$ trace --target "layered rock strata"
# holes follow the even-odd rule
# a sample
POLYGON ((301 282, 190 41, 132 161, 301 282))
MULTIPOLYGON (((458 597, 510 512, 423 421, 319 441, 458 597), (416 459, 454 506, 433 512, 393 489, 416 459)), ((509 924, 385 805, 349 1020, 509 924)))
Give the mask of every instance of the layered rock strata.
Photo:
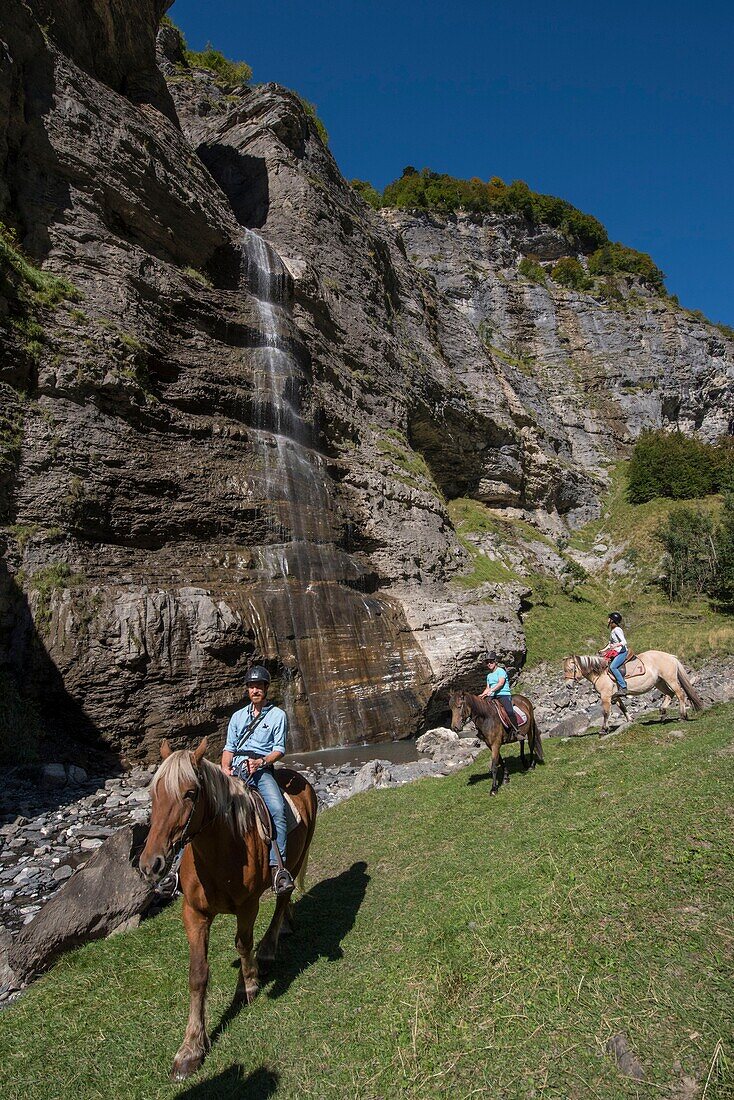
MULTIPOLYGON (((408 735, 440 715, 449 684, 476 684, 485 648, 498 647, 516 668, 525 653, 519 615, 524 590, 493 585, 460 594, 451 580, 469 559, 450 522, 446 500, 466 495, 497 507, 517 507, 551 530, 584 519, 598 509, 599 459, 611 455, 623 428, 600 443, 602 418, 570 413, 570 389, 557 399, 544 394, 544 375, 515 371, 487 337, 482 283, 503 285, 520 252, 500 256, 484 226, 473 299, 463 295, 469 224, 436 226, 458 275, 429 269, 426 220, 372 212, 344 181, 297 96, 281 88, 222 89, 208 72, 188 68, 175 31, 162 29, 158 69, 153 38, 164 0, 68 5, 51 20, 45 2, 34 0, 2 10, 6 57, 0 77, 0 217, 46 276, 63 276, 72 289, 31 294, 18 261, 0 283, 3 520, 0 661, 45 732, 104 743, 128 758, 154 758, 162 735, 182 744, 205 733, 221 740, 228 715, 240 704, 243 671, 254 658, 267 664, 293 719, 295 748, 408 735)), ((691 420, 713 433, 729 394, 726 356, 720 372, 700 377, 702 404, 691 420)), ((524 288, 527 324, 544 332, 541 314, 577 308, 570 296, 537 300, 524 288)), ((513 292, 495 310, 511 324, 513 292)))

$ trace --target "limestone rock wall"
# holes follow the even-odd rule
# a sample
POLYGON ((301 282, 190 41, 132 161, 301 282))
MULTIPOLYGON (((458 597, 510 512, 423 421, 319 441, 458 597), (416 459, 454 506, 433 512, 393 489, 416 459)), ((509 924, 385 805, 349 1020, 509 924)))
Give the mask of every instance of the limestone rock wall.
POLYGON ((544 264, 575 254, 559 230, 529 225, 520 215, 443 215, 387 210, 383 217, 403 237, 409 256, 435 279, 440 290, 480 333, 499 368, 533 420, 573 466, 601 469, 608 460, 617 458, 645 427, 676 427, 711 440, 731 430, 731 411, 734 406, 734 342, 717 328, 698 319, 669 300, 655 295, 634 279, 616 278, 614 298, 564 289, 548 276, 543 286, 520 276, 517 267, 525 256, 544 264))
MULTIPOLYGON (((612 321, 574 296, 528 288, 514 277, 518 228, 375 214, 347 185, 296 95, 276 86, 222 90, 206 71, 187 69, 175 32, 161 30, 157 65, 153 38, 164 0, 68 4, 52 23, 46 1, 12 2, 0 14, 7 52, 0 74, 0 218, 36 265, 74 285, 61 301, 29 293, 18 264, 0 269, 0 499, 3 555, 0 573, 0 671, 40 713, 49 753, 80 736, 129 758, 154 758, 163 735, 181 744, 206 732, 218 747, 230 713, 241 703, 243 673, 254 659, 267 664, 292 718, 296 748, 408 735, 442 713, 448 685, 478 685, 484 649, 497 647, 516 668, 523 660, 522 588, 488 585, 467 594, 451 582, 469 560, 450 523, 446 501, 464 494, 500 507, 519 507, 545 527, 579 521, 599 507, 597 466, 632 431, 621 412, 609 427, 594 405, 577 401, 576 359, 563 351, 565 334, 587 350, 612 321), (484 322, 496 325, 499 351, 520 339, 543 349, 530 370, 514 370, 511 352, 495 352, 484 322), (253 247, 280 288, 271 295, 251 269, 253 247)), ((704 352, 680 414, 713 433, 727 399, 730 359, 704 352)), ((666 341, 685 340, 678 362, 703 338, 672 319, 666 341)), ((623 333, 631 365, 645 342, 629 316, 623 333)), ((650 416, 662 415, 680 393, 673 385, 650 416)), ((620 386, 608 400, 624 409, 620 386)), ((546 232, 545 250, 563 246, 546 232)), ((661 366, 658 350, 645 371, 661 366)))

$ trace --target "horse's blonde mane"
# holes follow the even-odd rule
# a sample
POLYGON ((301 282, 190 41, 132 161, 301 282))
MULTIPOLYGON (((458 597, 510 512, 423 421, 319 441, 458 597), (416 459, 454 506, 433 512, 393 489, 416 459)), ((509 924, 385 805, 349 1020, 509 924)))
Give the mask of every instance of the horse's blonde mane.
POLYGON ((575 659, 583 675, 590 673, 593 675, 598 675, 602 673, 609 667, 609 663, 607 659, 596 655, 576 655, 575 659))
POLYGON ((153 794, 160 783, 171 799, 182 802, 186 791, 193 787, 204 792, 214 817, 228 818, 235 833, 243 835, 253 826, 254 808, 251 792, 239 778, 226 776, 217 766, 205 759, 201 760, 198 769, 194 766, 192 753, 187 750, 178 750, 170 754, 161 764, 153 777, 151 788, 153 794))

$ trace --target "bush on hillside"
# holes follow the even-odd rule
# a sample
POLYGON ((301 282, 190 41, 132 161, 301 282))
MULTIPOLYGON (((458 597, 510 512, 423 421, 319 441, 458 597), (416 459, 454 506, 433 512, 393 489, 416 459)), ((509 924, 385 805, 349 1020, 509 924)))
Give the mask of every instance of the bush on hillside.
POLYGON ((589 273, 600 276, 620 273, 635 275, 651 289, 659 293, 665 293, 664 274, 647 254, 625 246, 618 242, 607 242, 589 256, 589 273))
POLYGON ((551 273, 554 281, 567 288, 581 291, 590 289, 593 284, 587 275, 581 263, 573 257, 562 257, 554 266, 551 273))
POLYGON ((252 68, 244 61, 232 61, 225 57, 222 52, 214 48, 211 43, 208 43, 203 51, 192 51, 186 47, 183 52, 189 66, 208 69, 214 74, 216 82, 228 87, 236 87, 248 84, 252 77, 252 68))
POLYGON ((695 509, 685 507, 672 512, 665 523, 660 525, 654 535, 665 549, 664 568, 664 586, 670 599, 687 598, 709 592, 715 586, 716 570, 716 552, 714 538, 714 526, 711 517, 695 509))
POLYGON ((307 114, 314 123, 318 134, 324 146, 328 146, 329 142, 329 136, 324 124, 318 115, 316 106, 311 102, 303 97, 295 93, 307 114))
POLYGON ((544 286, 546 282, 546 274, 544 268, 536 261, 528 256, 523 257, 518 266, 518 273, 523 277, 533 282, 544 286))
POLYGON ((432 209, 444 212, 465 211, 483 213, 519 214, 535 224, 546 224, 561 230, 576 247, 583 251, 592 251, 599 248, 608 241, 606 230, 597 219, 578 210, 565 200, 532 191, 524 181, 517 180, 508 185, 497 176, 486 183, 477 178, 463 180, 425 169, 419 172, 412 166, 407 166, 400 178, 387 186, 383 193, 384 206, 412 209, 432 209))
POLYGON ((716 558, 716 564, 714 580, 711 591, 713 595, 719 603, 727 607, 734 607, 734 492, 729 491, 725 498, 721 521, 715 532, 714 539, 714 546, 716 558))
POLYGON ((382 205, 382 197, 370 182, 357 179, 352 179, 350 184, 354 191, 358 193, 363 199, 369 205, 378 210, 382 205))
POLYGON ((680 433, 657 430, 644 430, 636 442, 629 468, 628 499, 635 504, 644 503, 660 496, 675 499, 689 499, 708 495, 728 486, 734 476, 734 447, 725 440, 718 444, 708 444, 680 433))

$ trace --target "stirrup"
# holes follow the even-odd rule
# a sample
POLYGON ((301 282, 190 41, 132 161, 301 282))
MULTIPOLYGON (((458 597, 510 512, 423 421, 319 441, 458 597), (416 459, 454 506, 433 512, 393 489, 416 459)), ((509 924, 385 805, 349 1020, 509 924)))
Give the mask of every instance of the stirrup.
POLYGON ((280 895, 288 894, 292 893, 295 888, 295 884, 289 871, 284 867, 272 867, 272 887, 275 894, 280 895))

